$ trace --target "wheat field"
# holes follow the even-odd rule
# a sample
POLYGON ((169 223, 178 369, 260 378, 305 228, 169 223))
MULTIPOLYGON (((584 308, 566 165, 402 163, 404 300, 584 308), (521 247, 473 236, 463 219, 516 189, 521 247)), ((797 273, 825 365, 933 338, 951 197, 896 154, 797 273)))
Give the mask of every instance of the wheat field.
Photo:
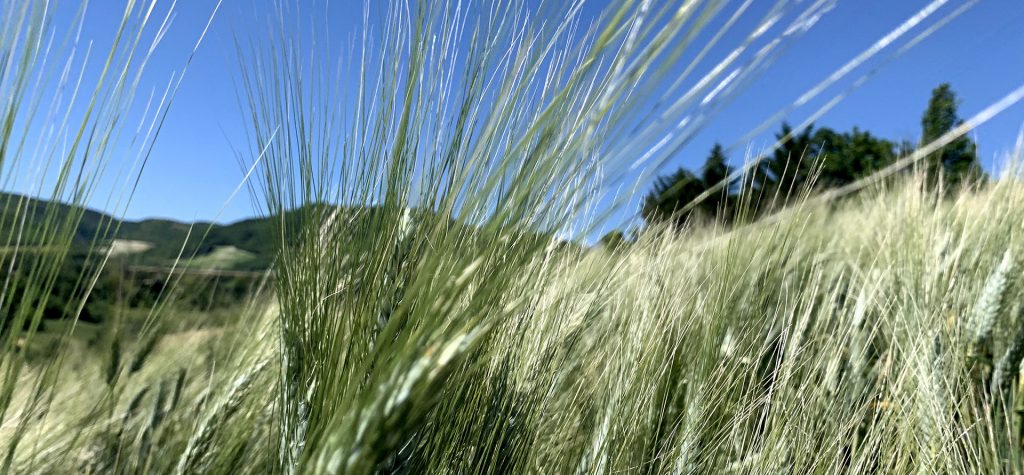
MULTIPOLYGON (((719 2, 621 2, 588 27, 573 4, 551 25, 517 2, 481 2, 502 14, 483 19, 471 10, 440 4, 385 8, 379 38, 353 57, 329 57, 289 27, 287 7, 273 13, 267 40, 239 41, 239 93, 250 142, 239 150, 250 198, 273 223, 275 259, 244 304, 218 313, 216 319, 175 314, 170 290, 137 317, 118 316, 92 345, 77 336, 81 311, 111 255, 119 220, 102 223, 60 330, 38 330, 43 306, 72 247, 81 214, 33 209, 9 198, 0 217, 0 313, 0 473, 1024 473, 1024 279, 1024 190, 1017 167, 953 190, 934 189, 916 161, 969 130, 974 121, 903 157, 895 168, 834 194, 799 189, 771 215, 700 221, 681 227, 650 225, 632 242, 607 247, 579 242, 609 218, 607 188, 640 161, 654 168, 670 156, 654 144, 689 129, 677 119, 709 102, 659 85, 701 47, 688 33, 707 26, 719 2), (358 80, 341 87, 332 74, 345 66, 358 80), (673 97, 672 108, 649 109, 673 97)), ((53 164, 53 176, 39 178, 40 195, 80 207, 107 191, 119 211, 138 190, 103 190, 100 177, 117 168, 119 139, 131 140, 130 163, 144 164, 182 77, 172 78, 163 101, 151 104, 135 136, 121 116, 141 101, 134 86, 167 23, 151 13, 156 1, 126 2, 120 33, 104 54, 94 90, 68 72, 82 51, 74 40, 53 51, 44 42, 57 28, 48 1, 4 1, 0 12, 0 96, 0 184, 11 184, 26 165, 53 164), (67 131, 70 142, 47 142, 49 130, 67 131)), ((713 72, 701 82, 713 96, 754 70, 728 78, 713 72)), ((801 4, 802 22, 818 7, 801 4)))

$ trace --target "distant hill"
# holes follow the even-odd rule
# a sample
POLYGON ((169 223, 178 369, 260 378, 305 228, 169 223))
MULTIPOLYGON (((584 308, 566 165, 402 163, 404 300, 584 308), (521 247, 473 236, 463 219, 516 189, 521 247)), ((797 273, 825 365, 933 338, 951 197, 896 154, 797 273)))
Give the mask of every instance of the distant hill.
MULTIPOLYGON (((113 307, 150 308, 165 291, 166 276, 177 258, 189 259, 187 278, 179 279, 173 292, 175 305, 185 309, 227 308, 244 301, 272 263, 275 245, 273 231, 283 225, 272 218, 252 218, 229 224, 189 223, 160 219, 121 222, 115 235, 110 228, 117 224, 110 215, 98 211, 7 193, 0 193, 0 227, 13 225, 15 207, 20 207, 31 218, 24 221, 29 229, 22 233, 21 249, 47 252, 41 239, 35 238, 42 228, 30 229, 47 222, 46 216, 75 221, 74 213, 80 213, 72 240, 72 247, 44 308, 44 318, 49 321, 64 318, 74 302, 79 276, 93 246, 109 246, 111 259, 93 288, 79 318, 86 322, 99 322, 111 314, 113 307), (210 279, 218 281, 216 285, 209 285, 210 279)), ((346 223, 345 228, 352 232, 365 232, 375 229, 372 224, 381 208, 361 208, 360 218, 346 223)), ((284 226, 290 229, 299 229, 301 220, 329 210, 330 205, 309 205, 307 213, 291 212, 286 214, 284 226)), ((472 235, 481 236, 481 230, 453 220, 448 222, 449 232, 473 242, 472 235)), ((560 240, 559 249, 570 252, 583 251, 583 247, 575 243, 560 240)), ((524 237, 547 241, 552 235, 541 233, 528 233, 524 237)), ((414 211, 411 215, 412 222, 425 218, 422 211, 414 211)), ((0 241, 0 253, 11 244, 0 241)), ((0 232, 1 241, 10 235, 0 232)), ((15 287, 13 295, 17 296, 20 290, 15 287)))
MULTIPOLYGON (((274 254, 273 230, 281 223, 274 223, 270 217, 247 219, 228 224, 213 224, 206 222, 186 223, 163 219, 151 219, 121 222, 113 241, 101 244, 115 246, 111 257, 132 266, 155 268, 171 266, 180 254, 184 259, 194 255, 191 268, 231 271, 257 271, 269 268, 274 254), (187 239, 188 245, 182 249, 187 239)), ((78 208, 77 211, 83 213, 74 238, 77 245, 83 249, 92 244, 97 235, 109 236, 104 230, 114 222, 110 215, 95 210, 78 208)), ((0 224, 11 221, 3 218, 17 205, 28 206, 31 214, 41 219, 51 202, 8 193, 0 193, 0 224)), ((66 217, 77 209, 71 206, 55 202, 51 211, 66 217)), ((582 250, 578 244, 563 240, 562 248, 582 250)), ((550 234, 538 233, 534 236, 539 239, 550 239, 550 234)), ((372 208, 365 217, 370 220, 375 213, 372 208)), ((467 226, 451 221, 450 226, 467 226)), ((290 213, 289 219, 299 219, 290 213)), ((43 220, 33 219, 37 223, 43 220)))
MULTIPOLYGON (((186 258, 195 254, 194 266, 227 270, 262 270, 269 267, 273 252, 270 218, 252 218, 229 224, 215 224, 200 222, 191 224, 165 219, 151 219, 121 222, 113 242, 104 244, 116 246, 111 257, 129 261, 133 264, 144 266, 167 266, 173 263, 179 254, 186 258), (183 252, 182 248, 187 239, 188 243, 183 252)), ((66 205, 9 193, 0 193, 0 223, 9 223, 15 206, 26 207, 33 218, 29 222, 40 222, 48 211, 63 217, 69 216, 76 208, 66 205)), ((74 237, 75 246, 88 247, 98 235, 109 235, 105 231, 114 221, 110 215, 92 209, 78 210, 83 214, 74 237)))

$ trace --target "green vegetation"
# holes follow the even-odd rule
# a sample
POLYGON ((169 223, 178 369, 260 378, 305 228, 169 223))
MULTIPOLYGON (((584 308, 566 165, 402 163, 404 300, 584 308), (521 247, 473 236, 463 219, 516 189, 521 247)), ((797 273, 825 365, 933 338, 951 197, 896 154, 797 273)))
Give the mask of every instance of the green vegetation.
MULTIPOLYGON (((648 223, 672 222, 677 227, 683 227, 695 214, 722 221, 735 218, 738 207, 755 215, 772 212, 788 204, 802 193, 842 187, 877 172, 894 163, 911 149, 911 145, 878 138, 855 127, 852 131, 840 133, 828 128, 815 129, 810 124, 801 130, 794 130, 785 122, 775 137, 778 143, 772 154, 754 159, 752 169, 739 177, 729 165, 723 146, 715 144, 698 176, 682 167, 670 175, 658 177, 652 190, 645 198, 642 214, 648 223), (758 199, 753 202, 743 194, 756 195, 758 199), (705 192, 714 192, 703 198, 705 192)), ((976 146, 968 136, 961 136, 922 160, 922 170, 930 176, 928 183, 933 188, 940 183, 948 190, 956 190, 959 186, 982 179, 984 175, 976 154, 976 146)), ((957 99, 949 84, 942 84, 935 89, 922 119, 923 132, 921 146, 930 144, 963 123, 957 112, 957 99)))
MULTIPOLYGON (((546 3, 551 22, 540 21, 517 4, 483 2, 485 16, 438 2, 383 8, 383 31, 365 31, 358 59, 325 56, 316 33, 280 3, 266 37, 240 42, 242 103, 251 141, 242 153, 253 167, 252 193, 266 217, 225 226, 151 221, 131 223, 84 209, 104 168, 75 176, 73 171, 106 157, 120 123, 133 98, 129 80, 146 63, 132 52, 148 51, 149 2, 129 3, 101 81, 80 127, 46 119, 86 135, 80 149, 50 148, 62 178, 43 201, 5 194, 0 221, 0 276, 0 473, 1014 473, 1024 471, 1024 320, 1019 256, 1024 255, 1024 189, 1017 168, 990 182, 972 171, 973 145, 950 135, 959 122, 949 88, 938 88, 923 124, 946 148, 923 142, 913 156, 867 133, 782 129, 779 147, 752 173, 736 183, 722 147, 716 147, 699 174, 683 170, 660 182, 647 216, 661 216, 635 237, 613 232, 592 249, 560 239, 570 229, 586 235, 608 216, 587 214, 605 173, 626 166, 664 130, 636 120, 656 113, 643 105, 690 97, 655 85, 678 76, 694 36, 722 11, 720 2, 673 4, 619 2, 592 27, 582 27, 578 9, 546 3), (865 183, 883 169, 890 178, 834 201, 824 189, 865 183), (935 186, 936 167, 957 177, 951 186, 935 186), (355 85, 333 76, 345 66, 359 73, 355 85), (678 216, 696 209, 704 213, 708 227, 678 216)), ((36 47, 53 26, 48 4, 1 0, 0 31, 0 65, 0 97, 40 98, 28 79, 47 66, 36 47)), ((0 184, 10 171, 2 161, 37 156, 7 145, 33 133, 21 105, 0 101, 0 184)), ((746 77, 708 73, 694 98, 746 77)), ((787 37, 796 29, 773 17, 787 37)), ((644 154, 656 167, 667 155, 644 154)))
MULTIPOLYGON (((178 312, 197 310, 213 311, 243 304, 269 267, 273 256, 270 218, 251 219, 228 225, 201 223, 188 224, 165 220, 118 221, 112 216, 72 205, 11 194, 0 194, 0 218, 15 223, 18 216, 26 216, 26 229, 35 224, 41 229, 28 229, 17 245, 8 247, 7 257, 30 256, 42 259, 54 258, 55 273, 51 275, 47 292, 28 299, 30 282, 18 278, 7 284, 8 301, 33 306, 42 313, 37 321, 22 323, 24 329, 62 328, 56 321, 69 318, 88 323, 99 323, 110 320, 119 312, 148 309, 162 302, 169 304, 178 312), (72 240, 61 245, 46 244, 42 227, 51 219, 74 222, 78 216, 72 240), (81 294, 83 281, 93 278, 87 295, 81 294), (95 264, 101 254, 105 262, 101 270, 95 264)), ((11 321, 5 319, 0 329, 5 329, 11 321)))
MULTIPOLYGON (((925 159, 926 165, 933 176, 945 178, 946 184, 955 186, 967 180, 977 179, 984 174, 978 161, 975 144, 968 136, 961 136, 925 159)), ((949 84, 942 84, 934 89, 927 109, 922 119, 922 144, 930 143, 963 123, 957 112, 958 101, 949 84)))
MULTIPOLYGON (((449 275, 434 286, 463 285, 478 299, 460 302, 438 315, 460 310, 484 318, 474 325, 495 325, 484 340, 460 327, 455 337, 414 352, 390 350, 393 358, 405 353, 412 362, 380 361, 403 369, 380 370, 397 388, 366 385, 371 394, 357 399, 359 418, 384 418, 368 425, 373 437, 395 437, 374 442, 373 465, 417 472, 491 466, 525 473, 541 467, 564 473, 587 463, 614 472, 645 464, 652 472, 791 471, 907 472, 913 470, 974 473, 1023 470, 1019 377, 1021 317, 1017 308, 1022 285, 1015 258, 1024 252, 1018 228, 1024 217, 1024 190, 1016 179, 1008 179, 948 202, 911 182, 894 190, 870 192, 835 209, 811 206, 781 220, 718 233, 645 233, 637 243, 612 253, 594 250, 581 256, 545 254, 515 267, 521 277, 494 284, 492 274, 449 275), (507 306, 511 317, 495 318, 507 306), (472 312, 485 303, 496 308, 472 312)), ((57 396, 62 413, 33 429, 31 444, 64 454, 93 453, 92 464, 108 453, 125 452, 127 469, 147 462, 156 471, 170 471, 190 456, 214 472, 238 462, 253 471, 275 470, 281 435, 272 401, 287 389, 273 363, 283 314, 272 305, 264 316, 235 312, 212 331, 244 340, 209 346, 208 333, 167 333, 144 374, 132 374, 114 424, 83 423, 77 441, 49 424, 67 424, 68 413, 86 417, 90 402, 104 397, 98 369, 81 372, 57 396), (143 433, 159 433, 161 459, 146 459, 143 433), (186 370, 186 388, 175 406, 170 402, 178 371, 186 370)), ((392 308, 388 317, 358 317, 336 323, 341 338, 355 322, 384 328, 398 316, 393 298, 365 299, 371 316, 392 308)), ((410 333, 438 330, 429 315, 409 315, 394 345, 412 345, 410 333)), ((70 469, 72 457, 34 458, 25 450, 21 463, 49 470, 70 469)), ((298 393, 296 432, 312 431, 301 418, 331 410, 308 408, 309 393, 298 393)), ((406 295, 434 290, 424 286, 437 271, 421 280, 407 276, 406 295)), ((464 253, 453 249, 428 257, 448 264, 464 262, 464 253)), ((101 352, 81 357, 86 367, 106 364, 101 352)), ((340 289, 342 294, 381 291, 366 284, 340 289)), ((313 400, 320 404, 341 404, 331 390, 313 400)), ((313 339, 304 364, 319 368, 313 339)), ((323 316, 342 316, 355 309, 339 307, 323 316)), ((338 447, 325 440, 315 450, 338 447)), ((346 353, 355 341, 335 346, 346 353)), ((440 320, 455 326, 464 317, 440 320)), ((338 306, 360 302, 339 298, 338 306)))
MULTIPOLYGON (((81 215, 77 220, 71 244, 73 249, 84 253, 94 246, 108 246, 116 240, 136 242, 145 246, 125 248, 124 252, 113 252, 112 258, 124 260, 139 266, 170 267, 182 256, 202 258, 227 248, 237 249, 233 259, 219 262, 217 268, 225 270, 262 270, 268 268, 273 255, 271 218, 253 218, 226 225, 205 222, 185 223, 160 219, 150 219, 138 221, 119 220, 116 231, 107 230, 109 223, 117 221, 115 216, 54 201, 41 200, 20 195, 0 193, 0 219, 13 220, 16 215, 27 215, 26 223, 31 226, 42 226, 46 221, 45 213, 53 213, 56 219, 68 219, 77 214, 81 215), (24 207, 20 212, 18 206, 24 207)), ((27 248, 36 244, 23 238, 20 245, 27 248)), ((208 264, 217 260, 207 258, 208 264)), ((39 233, 29 232, 30 237, 39 233)))

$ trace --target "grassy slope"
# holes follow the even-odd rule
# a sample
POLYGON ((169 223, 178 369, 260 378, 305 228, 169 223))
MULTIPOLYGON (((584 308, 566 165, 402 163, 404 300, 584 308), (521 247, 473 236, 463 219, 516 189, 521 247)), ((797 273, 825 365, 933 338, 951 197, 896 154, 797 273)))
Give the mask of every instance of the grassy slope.
MULTIPOLYGON (((530 295, 534 302, 501 326, 434 394, 414 392, 404 396, 440 401, 419 424, 389 426, 391 435, 412 444, 399 463, 387 453, 366 455, 419 473, 462 472, 496 463, 513 473, 591 471, 617 473, 647 467, 654 473, 762 473, 905 472, 976 473, 1024 469, 1018 430, 1024 422, 1016 411, 999 409, 1005 396, 1011 409, 1023 396, 1014 384, 1019 361, 1007 361, 1024 332, 1017 309, 1024 280, 1000 261, 1024 253, 1020 223, 1024 221, 1024 188, 1008 179, 990 190, 940 203, 910 187, 844 203, 839 210, 807 209, 727 233, 704 228, 679 237, 651 233, 632 247, 612 253, 599 249, 575 259, 559 256, 523 269, 523 281, 505 281, 506 294, 492 296, 506 303, 530 295)), ((191 396, 161 415, 162 453, 150 461, 159 472, 196 456, 215 467, 265 472, 274 464, 275 425, 265 423, 280 373, 260 370, 276 351, 275 338, 254 337, 219 345, 219 350, 183 350, 153 358, 151 369, 129 378, 131 388, 151 387, 139 409, 126 410, 124 431, 143 433, 152 425, 154 393, 190 361, 214 355, 227 370, 189 375, 191 396), (195 414, 213 427, 203 445, 186 448, 195 414), (201 401, 205 387, 216 390, 214 407, 201 401)), ((42 424, 33 430, 34 446, 59 447, 77 453, 87 448, 42 424)), ((275 327, 275 313, 262 320, 241 312, 236 323, 256 335, 275 327)), ((48 424, 66 423, 89 406, 70 397, 48 424)), ((56 457, 35 462, 59 472, 72 457, 56 457)), ((121 451, 138 451, 139 436, 122 437, 121 451)), ((90 381, 67 382, 67 394, 80 394, 90 381)), ((113 429, 88 427, 86 434, 101 434, 113 429)))

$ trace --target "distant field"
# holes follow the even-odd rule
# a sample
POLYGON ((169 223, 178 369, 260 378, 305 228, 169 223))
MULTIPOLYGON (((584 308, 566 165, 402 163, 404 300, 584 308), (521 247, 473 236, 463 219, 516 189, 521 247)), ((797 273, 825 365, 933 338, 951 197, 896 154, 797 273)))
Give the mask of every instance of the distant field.
POLYGON ((256 256, 252 253, 232 246, 218 246, 212 251, 204 255, 194 258, 189 261, 191 266, 195 268, 212 269, 233 269, 253 260, 256 256))
POLYGON ((154 244, 144 241, 118 239, 114 239, 111 243, 109 251, 109 254, 114 257, 119 256, 135 254, 146 252, 154 247, 154 244))

